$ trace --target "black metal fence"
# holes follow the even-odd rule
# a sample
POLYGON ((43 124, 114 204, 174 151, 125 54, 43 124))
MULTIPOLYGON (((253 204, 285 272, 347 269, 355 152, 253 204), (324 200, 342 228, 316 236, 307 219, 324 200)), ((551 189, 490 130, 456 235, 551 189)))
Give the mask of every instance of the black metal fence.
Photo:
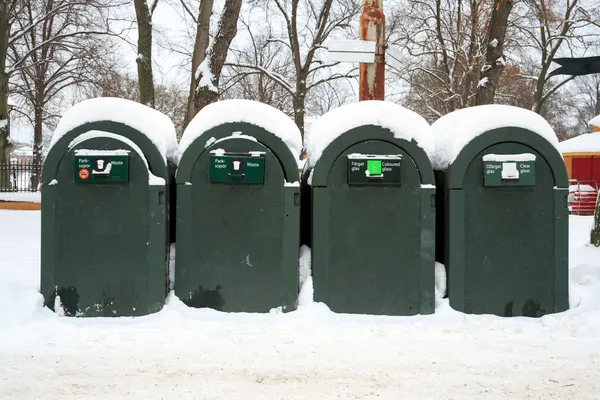
POLYGON ((0 192, 35 192, 39 191, 41 177, 42 165, 31 161, 18 161, 13 159, 10 163, 0 163, 0 192))

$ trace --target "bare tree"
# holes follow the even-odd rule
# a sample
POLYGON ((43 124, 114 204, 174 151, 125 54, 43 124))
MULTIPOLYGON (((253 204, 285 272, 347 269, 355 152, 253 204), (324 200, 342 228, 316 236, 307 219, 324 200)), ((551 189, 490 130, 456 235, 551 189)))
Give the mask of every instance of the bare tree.
MULTIPOLYGON (((76 32, 93 27, 95 23, 90 20, 98 16, 92 9, 94 5, 66 7, 56 12, 52 12, 56 4, 61 1, 25 2, 22 11, 15 21, 15 25, 23 30, 29 27, 27 34, 23 35, 20 41, 11 44, 8 56, 11 64, 19 67, 10 86, 11 91, 25 100, 26 109, 32 111, 27 115, 34 128, 34 161, 41 164, 43 126, 48 120, 57 118, 57 112, 52 111, 51 102, 64 95, 64 90, 72 86, 83 85, 90 81, 98 72, 104 69, 109 48, 97 35, 73 36, 76 32), (45 24, 34 24, 38 15, 46 15, 45 24)), ((34 173, 32 179, 38 179, 34 173)), ((34 180, 33 187, 38 184, 34 180)))
POLYGON ((134 0, 134 5, 136 13, 138 32, 138 53, 136 59, 137 64, 140 99, 141 103, 154 108, 155 104, 155 93, 152 66, 152 40, 153 34, 152 21, 152 17, 159 0, 153 0, 151 6, 148 6, 147 0, 134 0))
POLYGON ((515 38, 518 42, 519 58, 527 59, 532 51, 538 55, 536 74, 522 76, 535 82, 532 110, 542 114, 544 105, 553 94, 575 77, 548 78, 553 58, 560 53, 570 56, 581 55, 592 45, 600 39, 600 26, 598 19, 600 11, 597 1, 589 0, 568 0, 564 1, 536 0, 525 0, 516 7, 512 24, 518 34, 515 38))
POLYGON ((401 49, 406 55, 406 70, 397 76, 407 81, 409 88, 405 101, 410 108, 417 110, 430 121, 455 110, 473 105, 477 91, 479 73, 483 65, 485 29, 488 19, 489 9, 486 5, 486 0, 418 0, 410 2, 403 2, 396 8, 392 10, 390 20, 396 27, 389 40, 401 49))
POLYGON ((283 32, 279 33, 272 29, 268 30, 269 36, 267 40, 268 46, 279 46, 283 45, 293 68, 293 74, 289 76, 284 76, 270 69, 267 65, 254 62, 233 62, 229 64, 243 74, 245 70, 258 71, 281 86, 291 97, 295 122, 303 134, 306 97, 311 90, 321 85, 334 80, 351 78, 356 76, 355 70, 332 73, 332 68, 336 67, 339 63, 328 63, 323 60, 324 52, 320 52, 327 40, 337 34, 350 31, 351 25, 361 8, 361 2, 357 0, 326 0, 322 1, 310 0, 294 0, 287 2, 280 0, 258 0, 254 2, 265 9, 265 21, 264 25, 268 26, 279 20, 284 24, 283 32))
MULTIPOLYGON (((0 3, 0 58, 0 124, 3 129, 0 134, 0 143, 2 158, 6 157, 9 131, 6 116, 8 94, 14 85, 9 85, 9 80, 14 76, 21 82, 23 77, 37 68, 37 80, 43 73, 55 76, 54 84, 47 88, 47 93, 32 93, 41 87, 27 87, 30 96, 48 97, 57 94, 71 77, 69 75, 77 57, 67 62, 68 58, 61 58, 60 54, 67 48, 73 49, 82 47, 87 38, 97 35, 110 34, 106 12, 118 3, 107 0, 41 0, 31 1, 13 0, 0 3)), ((41 159, 41 131, 37 131, 34 146, 34 156, 38 163, 41 159)))
POLYGON ((262 102, 283 111, 288 111, 292 109, 292 102, 288 92, 279 84, 265 73, 258 70, 238 67, 235 65, 261 65, 267 70, 279 76, 291 76, 293 68, 289 60, 289 55, 284 45, 280 42, 271 43, 272 31, 271 25, 262 30, 254 32, 249 23, 242 19, 241 22, 246 29, 249 39, 241 48, 231 50, 233 58, 232 65, 228 65, 224 70, 224 79, 220 95, 225 98, 240 98, 262 102))

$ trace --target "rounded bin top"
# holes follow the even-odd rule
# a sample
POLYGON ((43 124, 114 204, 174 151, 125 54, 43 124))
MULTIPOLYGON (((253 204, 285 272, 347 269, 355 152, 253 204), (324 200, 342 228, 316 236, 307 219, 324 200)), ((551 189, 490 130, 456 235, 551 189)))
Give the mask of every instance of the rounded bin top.
MULTIPOLYGON (((73 106, 62 116, 52 137, 48 152, 65 134, 87 123, 109 121, 126 125, 138 131, 148 137, 161 154, 166 164, 167 160, 177 165, 179 154, 176 133, 172 121, 165 115, 156 110, 142 104, 126 99, 106 97, 85 100, 73 106)), ((111 132, 118 134, 120 132, 111 132)))
POLYGON ((52 180, 61 161, 66 153, 82 141, 96 137, 111 137, 125 142, 129 141, 141 150, 152 174, 167 181, 171 180, 171 174, 167 163, 177 164, 179 157, 175 129, 170 119, 161 113, 144 105, 129 100, 113 98, 97 98, 86 100, 77 104, 66 112, 59 122, 51 141, 44 166, 42 180, 46 182, 52 180))
POLYGON ((189 148, 192 143, 199 139, 206 142, 204 147, 208 147, 217 139, 213 135, 213 128, 227 124, 246 123, 259 127, 270 134, 280 139, 285 143, 294 157, 298 159, 302 149, 302 141, 301 134, 298 128, 290 117, 270 105, 254 101, 241 99, 232 99, 215 102, 205 107, 194 117, 185 130, 180 142, 180 150, 182 154, 189 148))
MULTIPOLYGON (((435 149, 431 156, 432 165, 435 170, 445 170, 453 163, 464 148, 476 138, 485 133, 500 128, 521 128, 539 136, 555 147, 558 145, 558 140, 552 128, 545 119, 535 112, 518 107, 503 105, 482 105, 454 111, 440 118, 431 125, 432 132, 435 142, 435 149)), ((498 136, 499 141, 505 140, 498 136)))
POLYGON ((320 158, 327 147, 338 138, 351 131, 362 126, 377 126, 389 130, 395 139, 403 139, 407 141, 413 141, 428 154, 432 152, 434 144, 429 125, 425 119, 418 114, 394 103, 377 100, 370 100, 345 105, 328 112, 315 121, 311 128, 311 134, 306 140, 306 146, 308 158, 305 168, 312 169, 320 158))

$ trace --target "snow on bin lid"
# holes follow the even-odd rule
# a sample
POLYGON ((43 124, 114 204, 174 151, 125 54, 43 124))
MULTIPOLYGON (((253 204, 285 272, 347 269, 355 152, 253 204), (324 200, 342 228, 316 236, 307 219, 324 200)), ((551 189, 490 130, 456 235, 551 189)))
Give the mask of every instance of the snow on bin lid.
POLYGON ((435 170, 446 170, 454 161, 463 148, 475 138, 485 132, 502 127, 514 127, 526 129, 538 134, 556 147, 558 140, 553 130, 546 120, 532 111, 518 107, 503 105, 483 105, 458 110, 443 116, 431 125, 433 135, 435 139, 435 150, 432 155, 431 160, 435 170))
POLYGON ((52 137, 49 149, 65 134, 75 128, 89 122, 110 121, 126 124, 146 135, 155 145, 164 158, 178 164, 179 154, 175 129, 171 120, 165 115, 145 105, 132 101, 119 98, 104 97, 85 100, 75 105, 64 113, 52 137))
MULTIPOLYGON (((302 147, 301 133, 293 120, 282 112, 267 104, 243 99, 230 99, 216 102, 205 107, 194 117, 185 130, 180 141, 180 148, 181 154, 197 139, 204 136, 210 129, 226 123, 245 122, 258 126, 278 137, 288 146, 295 158, 299 158, 302 147)), ((206 137, 207 143, 212 138, 206 137)))
POLYGON ((595 133, 591 133, 583 134, 567 140, 563 141, 558 144, 558 148, 561 153, 577 153, 596 152, 600 152, 600 131, 595 133))
POLYGON ((306 138, 306 146, 308 157, 307 166, 312 169, 327 146, 344 133, 355 128, 366 125, 377 125, 390 130, 396 138, 409 141, 414 140, 418 146, 424 149, 428 155, 433 149, 433 140, 429 125, 423 117, 395 103, 377 100, 371 100, 347 104, 328 112, 316 120, 311 127, 312 134, 306 138))
POLYGON ((599 127, 600 129, 600 115, 597 116, 593 118, 589 121, 589 125, 599 127))

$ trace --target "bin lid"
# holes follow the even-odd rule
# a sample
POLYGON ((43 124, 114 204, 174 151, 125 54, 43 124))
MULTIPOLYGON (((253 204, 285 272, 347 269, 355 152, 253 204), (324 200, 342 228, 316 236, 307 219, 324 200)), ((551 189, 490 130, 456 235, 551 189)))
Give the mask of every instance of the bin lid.
POLYGON ((389 130, 395 138, 414 142, 428 154, 433 151, 433 140, 429 124, 422 116, 399 105, 388 101, 370 100, 345 105, 328 112, 316 120, 311 127, 311 135, 305 139, 308 158, 307 168, 313 168, 325 150, 335 139, 356 128, 369 125, 382 127, 389 130))
POLYGON ((210 130, 218 126, 230 123, 248 123, 259 127, 279 138, 286 144, 296 159, 299 159, 302 148, 302 136, 294 121, 288 116, 270 105, 254 101, 242 99, 230 99, 215 102, 203 108, 190 122, 184 132, 179 144, 181 155, 196 139, 206 140, 206 148, 216 140, 210 136, 210 130))
POLYGON ((171 120, 165 115, 145 105, 132 101, 119 98, 104 97, 85 100, 70 108, 61 118, 51 140, 48 151, 67 133, 80 126, 90 123, 108 121, 124 124, 138 131, 148 137, 161 154, 165 162, 170 161, 176 165, 179 160, 179 153, 175 128, 171 120))
POLYGON ((466 146, 474 139, 484 133, 499 128, 512 127, 525 129, 544 138, 556 148, 558 144, 558 140, 552 128, 545 119, 535 112, 518 107, 503 105, 483 105, 457 110, 443 116, 433 123, 431 127, 433 136, 435 140, 435 149, 431 157, 432 165, 435 170, 445 170, 451 165, 462 150, 466 146))

